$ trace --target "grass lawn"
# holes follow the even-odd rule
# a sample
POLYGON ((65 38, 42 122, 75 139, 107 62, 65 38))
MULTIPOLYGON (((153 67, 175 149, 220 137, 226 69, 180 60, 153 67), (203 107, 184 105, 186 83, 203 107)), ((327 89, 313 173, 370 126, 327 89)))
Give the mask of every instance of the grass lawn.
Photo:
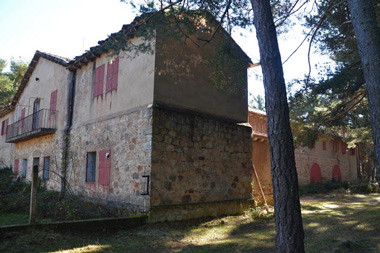
POLYGON ((0 226, 10 225, 21 224, 28 224, 29 220, 29 215, 16 213, 8 214, 4 214, 0 213, 0 226))
MULTIPOLYGON (((273 215, 262 218, 256 218, 252 215, 243 215, 218 218, 168 223, 151 224, 139 228, 107 233, 108 232, 92 234, 45 232, 41 231, 29 232, 16 232, 10 233, 0 238, 0 252, 271 252, 275 250, 274 246, 275 232, 273 215)), ((380 194, 362 195, 336 194, 327 194, 303 197, 302 205, 305 233, 305 244, 306 252, 380 252, 380 194)))

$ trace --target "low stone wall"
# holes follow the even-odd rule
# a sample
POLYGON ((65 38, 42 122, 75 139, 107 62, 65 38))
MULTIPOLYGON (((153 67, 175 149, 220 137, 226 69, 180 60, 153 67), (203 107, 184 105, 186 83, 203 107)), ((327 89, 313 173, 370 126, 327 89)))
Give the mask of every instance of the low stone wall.
POLYGON ((178 205, 171 205, 155 206, 150 208, 149 215, 149 222, 153 223, 156 222, 172 221, 176 221, 199 218, 204 217, 217 217, 227 215, 235 215, 244 213, 244 210, 254 207, 254 200, 229 200, 231 201, 226 201, 203 203, 198 203, 178 205))
POLYGON ((30 224, 14 225, 4 226, 0 226, 0 235, 8 233, 17 231, 34 230, 51 230, 60 231, 83 232, 91 232, 111 230, 120 229, 133 228, 145 225, 147 221, 147 217, 132 217, 128 218, 115 218, 93 219, 73 221, 54 222, 48 223, 30 224))
MULTIPOLYGON (((175 111, 165 108, 154 108, 153 119, 151 190, 151 211, 164 206, 171 206, 187 204, 195 204, 208 203, 228 200, 232 201, 252 198, 252 151, 251 128, 233 123, 226 122, 204 116, 175 111)), ((206 214, 193 211, 186 214, 186 218, 192 218, 211 215, 219 209, 215 206, 215 209, 206 214)), ((235 209, 226 209, 223 214, 236 213, 235 209)), ((182 207, 174 207, 175 210, 182 207)), ((218 207, 224 209, 223 205, 218 207)), ((172 220, 177 218, 167 218, 172 220)), ((161 215, 158 219, 162 220, 161 215)))

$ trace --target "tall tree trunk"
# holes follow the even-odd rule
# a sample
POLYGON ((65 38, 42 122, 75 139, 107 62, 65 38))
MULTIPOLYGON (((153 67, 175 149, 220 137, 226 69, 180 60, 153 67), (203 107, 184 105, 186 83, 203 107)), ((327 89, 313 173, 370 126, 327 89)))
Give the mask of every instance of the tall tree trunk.
POLYGON ((377 24, 375 11, 375 7, 372 0, 348 0, 349 8, 351 12, 351 19, 354 29, 362 65, 364 75, 366 82, 366 86, 368 99, 368 103, 370 115, 370 121, 372 132, 372 136, 374 144, 374 148, 376 164, 376 173, 377 180, 380 184, 380 29, 377 24))
POLYGON ((272 179, 274 200, 276 231, 276 247, 278 252, 304 252, 304 235, 299 198, 298 180, 295 163, 293 139, 289 121, 289 111, 287 101, 286 91, 281 60, 274 23, 269 0, 251 0, 254 13, 254 21, 260 52, 260 60, 263 76, 265 92, 265 102, 267 117, 267 124, 270 147, 270 152, 272 179))

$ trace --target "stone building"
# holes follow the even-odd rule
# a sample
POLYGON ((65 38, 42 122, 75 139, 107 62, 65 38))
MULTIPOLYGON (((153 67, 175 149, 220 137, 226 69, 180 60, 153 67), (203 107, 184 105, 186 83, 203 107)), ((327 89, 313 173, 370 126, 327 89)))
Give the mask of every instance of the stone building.
POLYGON ((252 196, 252 161, 251 128, 241 124, 247 121, 247 67, 251 64, 249 58, 223 29, 218 30, 211 41, 201 46, 193 44, 205 33, 191 35, 192 40, 181 38, 180 43, 161 36, 159 30, 149 37, 140 36, 141 23, 137 19, 83 54, 71 60, 37 51, 12 103, 0 111, 2 130, 0 149, 1 161, 4 165, 13 167, 13 172, 30 181, 32 165, 39 165, 40 175, 47 189, 60 191, 64 188, 85 199, 128 209, 132 213, 149 213, 150 221, 178 220, 211 215, 233 214, 241 212, 241 206, 250 204, 252 196), (107 46, 120 36, 127 38, 127 44, 139 48, 149 48, 149 50, 124 50, 114 54, 107 46), (223 63, 213 61, 227 45, 229 55, 223 55, 223 63), (222 73, 225 82, 220 82, 215 73, 222 73), (238 62, 232 67, 228 64, 238 62))
MULTIPOLYGON (((344 140, 341 136, 323 135, 321 134, 312 149, 305 147, 299 147, 295 149, 295 158, 299 184, 304 185, 312 183, 317 183, 330 180, 334 180, 340 182, 346 181, 353 182, 357 181, 357 162, 356 149, 348 149, 344 140)), ((249 110, 249 123, 252 127, 253 143, 253 163, 255 167, 262 185, 265 194, 271 200, 273 192, 272 186, 270 162, 269 145, 267 134, 266 113, 256 110, 249 110)))

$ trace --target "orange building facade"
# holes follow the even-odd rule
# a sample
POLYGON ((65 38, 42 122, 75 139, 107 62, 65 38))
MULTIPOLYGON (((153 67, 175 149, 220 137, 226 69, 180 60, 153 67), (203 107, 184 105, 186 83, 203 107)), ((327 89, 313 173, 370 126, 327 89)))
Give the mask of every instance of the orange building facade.
MULTIPOLYGON (((346 181, 354 183, 357 179, 357 149, 348 149, 343 137, 328 135, 320 135, 313 148, 303 147, 299 147, 295 149, 295 156, 299 185, 306 185, 312 183, 319 183, 334 180, 332 181, 342 182, 346 181)), ((252 127, 253 147, 253 164, 255 168, 265 195, 271 200, 273 191, 272 186, 269 148, 269 144, 267 132, 266 113, 256 110, 249 110, 249 123, 252 127)), ((255 186, 256 192, 259 192, 256 181, 255 186)))

